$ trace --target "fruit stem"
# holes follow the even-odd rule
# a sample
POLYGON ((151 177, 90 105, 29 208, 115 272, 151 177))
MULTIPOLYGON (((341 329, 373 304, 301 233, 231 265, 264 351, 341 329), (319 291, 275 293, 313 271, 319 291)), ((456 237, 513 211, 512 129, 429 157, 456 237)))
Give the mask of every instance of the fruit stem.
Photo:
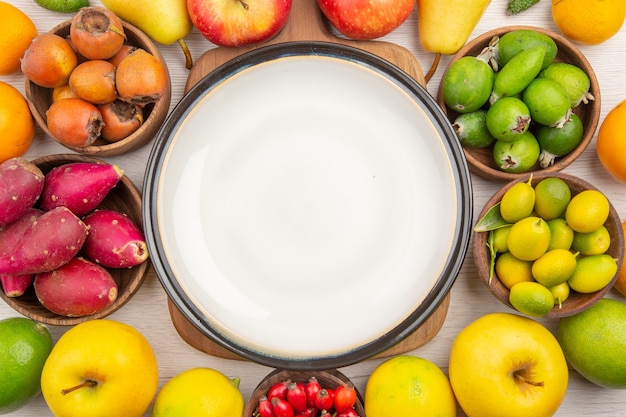
POLYGON ((427 74, 425 76, 425 80, 427 84, 436 71, 438 67, 441 57, 441 53, 436 53, 435 56, 433 63, 427 74))
POLYGON ((187 70, 191 69, 193 65, 193 59, 189 49, 184 39, 183 40, 182 38, 177 41, 183 51, 183 52, 185 56, 185 66, 187 70))
POLYGON ((249 7, 248 3, 244 0, 239 0, 240 3, 245 10, 248 10, 249 8, 249 7))
POLYGON ((73 387, 61 390, 61 395, 65 395, 83 387, 93 387, 98 385, 97 381, 91 380, 87 380, 82 383, 73 387))
POLYGON ((530 381, 525 378, 521 375, 518 373, 516 372, 513 374, 515 379, 520 382, 535 386, 544 386, 544 382, 536 382, 530 381))

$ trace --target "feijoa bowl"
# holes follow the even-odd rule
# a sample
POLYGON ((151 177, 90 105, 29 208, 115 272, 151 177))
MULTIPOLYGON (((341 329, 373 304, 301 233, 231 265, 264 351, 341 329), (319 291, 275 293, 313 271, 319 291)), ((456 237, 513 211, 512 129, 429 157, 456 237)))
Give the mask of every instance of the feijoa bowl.
MULTIPOLYGON (((591 65, 582 52, 570 41, 564 37, 552 31, 532 26, 508 26, 491 30, 477 37, 469 42, 453 56, 445 72, 444 77, 452 64, 465 56, 477 56, 496 39, 511 31, 518 30, 532 30, 549 36, 554 40, 558 49, 557 54, 553 62, 563 62, 572 64, 583 70, 590 79, 590 87, 589 91, 594 98, 586 104, 582 103, 572 110, 581 119, 584 129, 583 136, 576 148, 564 156, 557 157, 552 165, 543 168, 537 163, 527 171, 520 173, 507 172, 499 168, 493 157, 493 145, 482 148, 463 146, 464 153, 466 157, 470 171, 489 180, 500 181, 509 181, 526 176, 530 173, 539 172, 558 172, 567 167, 581 155, 590 143, 598 126, 601 109, 601 93, 597 78, 591 65)), ((450 122, 454 123, 459 114, 446 105, 442 92, 443 82, 438 87, 437 101, 446 113, 450 122)))

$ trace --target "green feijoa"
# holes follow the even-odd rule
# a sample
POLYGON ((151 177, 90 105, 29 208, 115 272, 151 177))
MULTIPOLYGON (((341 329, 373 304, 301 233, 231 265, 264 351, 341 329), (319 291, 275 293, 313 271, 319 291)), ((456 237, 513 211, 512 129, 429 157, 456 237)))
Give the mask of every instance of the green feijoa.
POLYGON ((487 103, 493 87, 494 74, 493 70, 488 63, 481 59, 470 56, 464 56, 450 65, 442 80, 442 95, 446 104, 452 109, 459 113, 467 113, 477 110, 487 103))
POLYGON ((520 29, 508 32, 500 37, 495 47, 496 49, 495 53, 498 64, 501 67, 505 66, 515 55, 534 46, 540 45, 545 48, 545 53, 543 59, 542 68, 545 68, 553 62, 558 52, 558 48, 556 42, 549 36, 540 32, 528 29, 520 29))
POLYGON ((524 91, 523 96, 523 100, 529 109, 532 120, 543 125, 561 127, 568 119, 571 113, 570 101, 567 93, 561 85, 554 81, 547 78, 540 77, 533 80, 524 91))
POLYGON ((538 76, 551 79, 564 87, 568 94, 570 101, 570 106, 573 108, 582 103, 586 104, 590 101, 594 100, 594 96, 589 92, 590 86, 590 80, 587 74, 580 68, 573 64, 562 62, 552 64, 543 70, 538 76))
POLYGON ((528 130, 531 120, 529 108, 523 101, 515 97, 505 97, 493 103, 488 109, 486 116, 486 124, 489 131, 497 140, 504 141, 511 141, 515 140, 528 130))
POLYGON ((89 0, 34 0, 36 4, 46 9, 57 12, 66 13, 72 13, 76 12, 81 8, 89 6, 90 4, 89 0))
POLYGON ((540 149, 537 140, 531 132, 527 131, 516 140, 508 142, 497 140, 494 145, 493 152, 494 161, 500 170, 511 173, 522 173, 527 171, 535 165, 539 157, 540 149))
POLYGON ((462 145, 477 148, 484 148, 490 146, 495 142, 495 138, 491 134, 487 128, 486 119, 487 110, 480 109, 473 112, 460 114, 455 120, 453 124, 453 127, 462 145))
POLYGON ((541 149, 539 160, 540 166, 543 168, 550 166, 554 163, 556 157, 561 157, 567 155, 579 145, 583 137, 584 129, 581 119, 572 112, 569 118, 561 128, 550 126, 538 125, 535 130, 535 134, 541 149))
POLYGON ((541 46, 535 46, 521 52, 515 56, 495 74, 493 89, 489 100, 491 104, 503 97, 515 96, 524 90, 537 76, 541 70, 545 49, 541 46))

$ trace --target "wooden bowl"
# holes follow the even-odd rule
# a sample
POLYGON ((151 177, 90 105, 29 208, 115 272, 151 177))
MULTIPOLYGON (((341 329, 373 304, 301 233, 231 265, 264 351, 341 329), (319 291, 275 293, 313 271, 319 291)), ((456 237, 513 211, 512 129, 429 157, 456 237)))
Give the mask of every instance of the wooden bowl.
MULTIPOLYGON (((554 62, 566 62, 578 66, 587 74, 590 80, 590 92, 596 99, 586 104, 582 103, 572 111, 581 118, 584 128, 583 137, 579 145, 572 152, 555 160, 554 164, 546 168, 542 168, 537 164, 528 171, 518 174, 505 172, 498 168, 493 158, 493 146, 483 148, 463 147, 470 171, 487 179, 501 181, 510 181, 522 177, 527 177, 530 172, 557 172, 562 170, 573 162, 587 147, 591 141, 598 125, 601 111, 601 102, 600 89, 597 78, 591 65, 579 49, 570 41, 564 37, 554 32, 533 26, 508 26, 489 31, 479 36, 468 43, 453 56, 446 72, 450 65, 464 56, 478 56, 495 36, 501 36, 510 31, 523 29, 536 31, 548 35, 555 41, 558 48, 558 52, 554 62)), ((443 98, 441 82, 438 89, 437 100, 447 115, 452 124, 459 114, 448 107, 443 98)))
MULTIPOLYGON (((114 142, 109 142, 101 138, 97 139, 92 145, 81 147, 70 146, 63 144, 66 148, 84 155, 99 157, 120 155, 138 148, 146 144, 152 140, 168 114, 171 100, 171 82, 165 61, 159 50, 149 37, 136 27, 126 22, 122 22, 127 39, 125 43, 144 49, 159 59, 166 69, 167 73, 167 86, 164 94, 159 100, 144 107, 144 122, 138 130, 120 141, 114 142)), ((39 86, 25 78, 25 92, 30 108, 35 120, 41 129, 49 136, 56 140, 47 125, 47 118, 46 113, 52 102, 52 89, 39 86)), ((61 23, 50 30, 50 33, 54 33, 62 37, 69 37, 71 19, 61 23)))
MULTIPOLYGON (((335 369, 330 370, 314 371, 280 370, 275 370, 268 374, 257 386, 246 403, 242 416, 245 417, 252 417, 256 415, 255 412, 260 398, 268 393, 269 389, 275 384, 288 380, 306 383, 310 377, 315 377, 323 388, 330 388, 334 389, 343 384, 350 382, 349 378, 339 371, 335 369)), ((365 417, 365 413, 362 396, 357 389, 357 400, 355 406, 355 410, 360 417, 365 417)))
MULTIPOLYGON (((490 270, 490 253, 487 246, 488 232, 474 232, 472 248, 474 261, 481 279, 493 295, 504 304, 514 309, 509 300, 509 290, 499 279, 495 271, 490 284, 489 280, 490 270)), ((570 316, 582 311, 589 307, 609 292, 618 276, 617 272, 610 283, 600 290, 592 293, 584 294, 571 290, 570 295, 560 308, 556 304, 546 317, 551 318, 557 318, 570 316)), ((604 225, 610 233, 611 243, 607 253, 618 260, 618 272, 623 261, 624 247, 624 235, 620 218, 615 208, 609 201, 609 216, 604 225)), ((587 189, 598 190, 593 185, 575 176, 559 172, 540 172, 532 174, 532 183, 533 187, 541 180, 548 177, 557 177, 565 181, 569 186, 573 196, 587 189)), ((509 182, 492 196, 483 208, 478 216, 479 220, 486 214, 489 209, 499 202, 506 191, 516 183, 528 181, 530 174, 526 174, 526 176, 509 182)))
MULTIPOLYGON (((48 310, 37 300, 32 285, 26 293, 19 297, 8 297, 0 290, 0 296, 8 305, 21 314, 34 320, 51 325, 69 326, 93 319, 104 318, 117 310, 127 303, 138 290, 142 284, 149 270, 151 264, 148 260, 131 268, 107 268, 118 286, 118 295, 116 301, 104 310, 92 315, 81 317, 68 317, 56 314, 48 310)), ((116 210, 126 214, 131 219, 143 230, 142 212, 141 207, 142 203, 141 194, 137 188, 127 176, 123 176, 115 187, 97 208, 116 210)), ((39 158, 33 161, 45 174, 55 167, 66 163, 79 162, 89 162, 106 163, 96 158, 73 154, 58 154, 39 158)))

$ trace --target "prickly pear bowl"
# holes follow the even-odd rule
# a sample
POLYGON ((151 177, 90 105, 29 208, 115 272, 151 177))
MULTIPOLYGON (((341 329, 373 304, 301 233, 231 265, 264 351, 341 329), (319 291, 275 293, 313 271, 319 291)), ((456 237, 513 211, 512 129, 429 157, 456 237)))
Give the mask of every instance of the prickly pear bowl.
MULTIPOLYGON (((600 89, 596 75, 591 65, 582 52, 570 41, 564 37, 552 31, 532 26, 508 26, 491 30, 477 37, 469 42, 453 56, 443 76, 447 74, 451 66, 460 59, 467 56, 477 57, 497 39, 501 38, 504 34, 517 30, 531 30, 549 36, 556 43, 557 51, 553 63, 562 62, 572 64, 583 70, 589 79, 590 85, 589 92, 594 98, 586 103, 582 103, 571 110, 579 118, 583 126, 582 138, 576 147, 570 152, 565 155, 557 157, 551 165, 543 167, 537 162, 529 169, 523 172, 507 172, 499 168, 494 159, 494 146, 481 147, 463 146, 464 153, 466 157, 470 171, 484 178, 497 181, 509 181, 526 176, 532 172, 559 172, 568 166, 582 154, 591 141, 599 123, 601 104, 600 89)), ((438 89, 437 100, 446 113, 450 122, 454 124, 460 114, 448 106, 445 101, 443 91, 443 79, 438 89)), ((488 102, 483 108, 484 109, 489 106, 488 102)))
MULTIPOLYGON (((480 278, 492 295, 509 308, 514 309, 509 299, 510 291, 492 268, 492 256, 488 243, 490 232, 474 231, 473 238, 473 258, 480 278)), ((617 272, 608 284, 599 290, 588 293, 582 293, 571 290, 568 298, 559 306, 557 302, 545 317, 551 318, 557 318, 570 316, 578 313, 586 309, 602 298, 609 292, 618 276, 617 272)), ((623 261, 624 239, 620 218, 614 206, 609 202, 609 216, 604 224, 610 236, 610 245, 606 253, 616 260, 618 272, 623 261)), ((560 172, 533 172, 530 184, 534 187, 542 180, 546 178, 558 178, 564 181, 570 188, 572 197, 586 190, 600 190, 590 183, 573 175, 560 172)), ((486 203, 476 218, 481 219, 497 204, 501 201, 504 194, 515 185, 522 182, 529 182, 530 174, 511 181, 497 191, 486 203)))
MULTIPOLYGON (((171 98, 171 80, 167 72, 167 85, 163 95, 156 102, 145 105, 142 110, 143 116, 143 123, 139 128, 123 139, 112 142, 99 138, 93 144, 85 146, 72 146, 61 143, 65 147, 80 154, 97 157, 112 156, 120 155, 138 148, 151 141, 165 119, 169 110, 171 98)), ((39 86, 26 77, 25 84, 25 93, 28 100, 30 109, 37 124, 47 135, 58 141, 48 126, 47 112, 53 102, 52 89, 39 86)), ((167 68, 166 63, 160 51, 150 38, 142 31, 129 23, 122 21, 126 39, 125 44, 141 48, 148 52, 155 57, 167 68)), ((71 18, 52 28, 50 32, 66 38, 70 35, 71 18)))
MULTIPOLYGON (((39 322, 52 325, 69 326, 93 319, 103 318, 118 310, 130 300, 141 286, 149 270, 150 262, 145 261, 138 265, 128 268, 106 268, 117 285, 117 297, 114 302, 102 310, 94 314, 80 317, 71 317, 53 313, 40 303, 31 284, 29 289, 22 295, 18 297, 9 297, 5 295, 4 291, 0 291, 0 297, 12 308, 23 315, 39 322)), ((142 229, 141 206, 142 202, 141 195, 134 183, 125 174, 99 205, 98 209, 114 210, 124 214, 142 229)), ((45 174, 55 167, 74 162, 84 162, 107 163, 96 158, 74 154, 58 154, 38 158, 33 161, 41 170, 45 174)))

